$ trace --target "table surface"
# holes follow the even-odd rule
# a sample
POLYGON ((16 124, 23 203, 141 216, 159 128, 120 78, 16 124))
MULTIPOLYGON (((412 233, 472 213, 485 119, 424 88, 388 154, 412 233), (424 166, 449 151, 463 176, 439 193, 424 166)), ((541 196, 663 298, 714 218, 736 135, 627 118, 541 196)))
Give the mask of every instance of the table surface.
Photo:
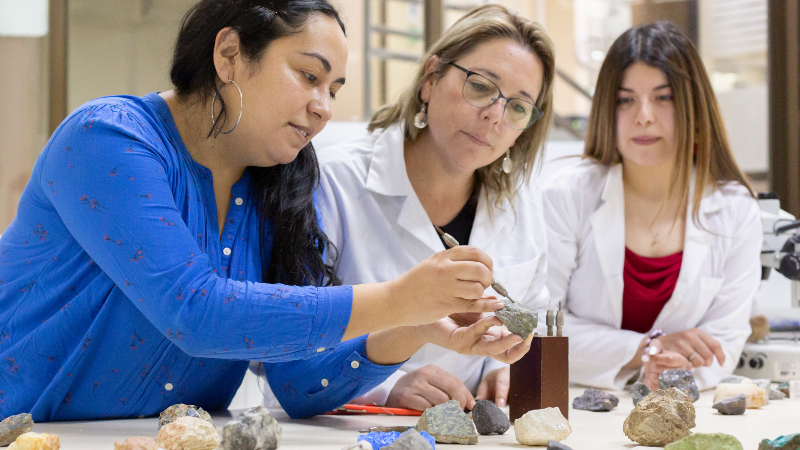
MULTIPOLYGON (((728 433, 739 439, 745 450, 756 450, 760 441, 765 438, 774 439, 781 435, 800 433, 800 401, 788 399, 770 402, 760 409, 748 409, 743 416, 723 416, 711 408, 713 394, 713 390, 701 393, 701 398, 695 403, 697 424, 693 431, 699 433, 728 433)), ((325 449, 338 450, 356 442, 360 430, 375 426, 415 425, 418 417, 360 416, 322 416, 301 420, 292 420, 281 410, 270 411, 281 425, 283 432, 281 449, 325 449)), ((157 434, 157 418, 77 422, 35 423, 33 431, 57 434, 60 438, 62 450, 112 450, 114 442, 133 436, 147 436, 155 438, 157 434)), ((620 406, 609 412, 593 412, 570 409, 571 436, 561 442, 576 450, 589 450, 645 448, 628 439, 622 431, 623 423, 633 406, 629 392, 614 392, 620 399, 620 406)), ((527 448, 515 440, 513 425, 504 436, 481 436, 476 447, 490 449, 527 448)), ((240 411, 213 414, 218 431, 240 411)), ((570 387, 570 400, 582 394, 584 388, 570 387)), ((453 448, 457 445, 437 444, 436 448, 453 448)))

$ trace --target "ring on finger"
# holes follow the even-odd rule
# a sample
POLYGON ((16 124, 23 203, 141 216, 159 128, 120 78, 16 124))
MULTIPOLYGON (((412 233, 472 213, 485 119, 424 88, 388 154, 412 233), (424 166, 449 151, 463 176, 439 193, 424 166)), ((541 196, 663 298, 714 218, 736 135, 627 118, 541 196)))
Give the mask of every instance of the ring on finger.
POLYGON ((698 356, 698 351, 697 353, 696 351, 692 353, 688 358, 689 361, 691 362, 694 357, 698 356))

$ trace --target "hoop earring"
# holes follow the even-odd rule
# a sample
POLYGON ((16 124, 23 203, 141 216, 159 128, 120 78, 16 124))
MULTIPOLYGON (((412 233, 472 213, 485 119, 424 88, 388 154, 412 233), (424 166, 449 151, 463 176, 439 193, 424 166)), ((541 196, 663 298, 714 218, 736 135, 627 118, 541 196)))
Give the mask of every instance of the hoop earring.
POLYGON ((508 174, 510 174, 513 166, 513 163, 510 157, 510 148, 506 153, 504 159, 503 157, 502 165, 502 169, 503 173, 508 174))
POLYGON ((229 134, 233 132, 238 125, 241 119, 243 108, 243 98, 241 90, 238 85, 235 81, 229 79, 229 82, 233 83, 237 88, 239 92, 240 96, 240 111, 239 116, 236 123, 232 129, 227 132, 223 132, 220 128, 216 128, 216 120, 214 116, 214 105, 218 90, 225 84, 221 83, 215 90, 214 95, 212 98, 211 113, 212 123, 218 133, 225 134, 229 134))
POLYGON ((423 103, 421 110, 415 115, 414 120, 414 126, 419 129, 424 129, 428 124, 428 119, 426 111, 427 111, 427 104, 423 103))

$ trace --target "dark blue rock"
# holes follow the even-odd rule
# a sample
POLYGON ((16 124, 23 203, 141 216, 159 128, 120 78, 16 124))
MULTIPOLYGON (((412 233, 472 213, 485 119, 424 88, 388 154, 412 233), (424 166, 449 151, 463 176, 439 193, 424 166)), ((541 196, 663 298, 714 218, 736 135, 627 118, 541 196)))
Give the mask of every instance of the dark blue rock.
POLYGON ((583 395, 575 398, 572 405, 574 409, 602 412, 611 410, 618 405, 619 399, 613 395, 600 390, 590 388, 585 390, 583 395))
POLYGON ((672 369, 663 371, 659 377, 658 385, 659 389, 668 389, 671 387, 675 387, 683 392, 692 399, 693 403, 699 399, 699 391, 692 373, 691 371, 683 369, 672 369))
POLYGON ((488 435, 494 433, 501 435, 505 433, 510 428, 510 420, 506 414, 490 400, 478 400, 473 408, 472 413, 473 421, 478 432, 482 435, 488 435))
MULTIPOLYGON (((394 431, 390 432, 374 432, 374 431, 367 434, 359 436, 357 440, 360 441, 365 441, 372 445, 373 449, 378 450, 390 445, 400 438, 401 434, 405 434, 409 432, 402 433, 394 431)), ((431 449, 435 449, 435 439, 425 431, 417 433, 430 444, 431 449)))
POLYGON ((741 415, 745 413, 747 396, 744 394, 739 394, 735 396, 727 398, 713 405, 712 407, 721 413, 727 415, 741 415))
POLYGON ((552 440, 548 441, 546 449, 549 450, 572 450, 571 448, 561 443, 556 441, 552 440))

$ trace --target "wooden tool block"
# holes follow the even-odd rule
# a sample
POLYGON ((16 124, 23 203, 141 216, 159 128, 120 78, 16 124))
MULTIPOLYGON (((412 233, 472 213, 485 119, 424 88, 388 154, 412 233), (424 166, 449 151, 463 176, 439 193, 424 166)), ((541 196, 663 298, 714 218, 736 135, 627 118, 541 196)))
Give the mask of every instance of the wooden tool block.
POLYGON ((569 376, 568 353, 568 337, 546 336, 534 336, 531 345, 530 351, 522 358, 510 366, 510 385, 508 402, 510 410, 510 418, 512 422, 531 410, 552 407, 558 407, 564 417, 568 419, 569 405, 569 376))

